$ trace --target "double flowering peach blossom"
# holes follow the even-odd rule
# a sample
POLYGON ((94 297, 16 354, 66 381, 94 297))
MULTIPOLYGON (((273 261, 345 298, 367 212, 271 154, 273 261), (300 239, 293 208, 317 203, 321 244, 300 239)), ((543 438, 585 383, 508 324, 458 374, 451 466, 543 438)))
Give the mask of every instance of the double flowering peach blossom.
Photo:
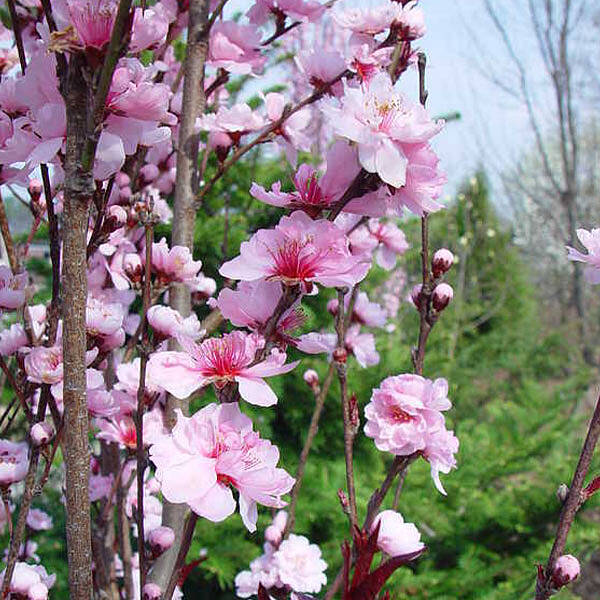
POLYGON ((6 440, 0 440, 0 486, 5 487, 24 479, 28 470, 29 445, 25 442, 13 442, 6 440))
POLYGON ((241 413, 237 403, 221 404, 209 404, 191 417, 186 417, 177 410, 177 422, 171 433, 159 437, 150 448, 150 458, 156 467, 156 477, 160 483, 163 496, 171 502, 188 504, 192 510, 202 517, 214 521, 220 521, 231 515, 235 510, 236 505, 231 488, 239 492, 239 509, 243 522, 250 531, 256 531, 257 503, 276 508, 284 506, 281 496, 291 491, 294 480, 282 469, 277 467, 280 451, 268 441, 261 439, 258 433, 253 431, 251 419, 241 413))

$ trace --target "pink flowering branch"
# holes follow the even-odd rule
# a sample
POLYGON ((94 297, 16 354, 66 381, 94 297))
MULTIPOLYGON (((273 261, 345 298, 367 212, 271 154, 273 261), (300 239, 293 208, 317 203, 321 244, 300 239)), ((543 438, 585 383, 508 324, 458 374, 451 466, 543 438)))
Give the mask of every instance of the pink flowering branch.
MULTIPOLYGON (((554 542, 545 569, 540 569, 538 575, 535 600, 547 600, 554 592, 552 582, 552 577, 557 559, 564 553, 568 535, 578 511, 589 495, 585 491, 583 487, 600 434, 600 396, 589 425, 587 434, 567 496, 561 511, 554 542)), ((591 484, 590 490, 594 489, 596 479, 591 484)))

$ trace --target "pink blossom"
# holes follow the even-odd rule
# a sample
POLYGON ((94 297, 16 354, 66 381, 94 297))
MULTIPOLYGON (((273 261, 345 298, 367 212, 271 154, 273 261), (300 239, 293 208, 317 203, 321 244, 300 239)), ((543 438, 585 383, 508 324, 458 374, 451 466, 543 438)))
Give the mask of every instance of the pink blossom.
POLYGON ((176 17, 178 9, 176 0, 164 0, 152 6, 147 6, 144 11, 140 8, 136 8, 133 21, 130 48, 131 52, 138 52, 148 48, 152 49, 161 45, 165 42, 168 31, 169 25, 176 17))
POLYGON ((592 284, 596 284, 600 283, 600 229, 593 229, 590 231, 583 229, 577 229, 577 235, 581 244, 587 249, 587 254, 584 254, 574 248, 567 246, 569 260, 582 262, 586 263, 584 274, 587 281, 592 284))
POLYGON ((445 491, 439 477, 440 472, 445 474, 449 473, 452 468, 456 468, 456 461, 454 454, 458 451, 459 445, 459 441, 452 431, 446 430, 444 426, 428 431, 426 439, 426 445, 423 454, 424 458, 430 463, 431 469, 431 475, 435 485, 439 492, 446 495, 445 491))
POLYGON ((46 445, 54 435, 54 431, 53 427, 49 423, 43 422, 38 422, 33 425, 30 430, 30 438, 33 445, 37 447, 46 445))
POLYGON ((150 457, 156 468, 156 477, 161 483, 162 494, 171 502, 187 503, 194 512, 212 521, 222 521, 235 511, 235 503, 230 485, 238 490, 240 511, 243 522, 250 531, 256 531, 257 502, 272 507, 283 507, 281 496, 290 491, 294 481, 283 469, 276 468, 280 453, 269 441, 260 439, 258 433, 252 431, 252 424, 249 418, 241 413, 237 402, 219 405, 210 404, 189 418, 177 410, 177 422, 171 434, 163 436, 150 447, 150 457))
POLYGON ((370 83, 374 76, 390 64, 393 47, 386 46, 382 48, 372 36, 365 34, 353 33, 349 40, 349 50, 351 54, 351 58, 349 62, 349 69, 357 73, 363 82, 370 83))
POLYGON ((324 220, 314 221, 302 211, 295 211, 290 217, 284 216, 276 227, 270 230, 262 229, 255 233, 249 241, 242 243, 240 250, 240 256, 222 265, 220 272, 224 277, 252 281, 257 279, 278 280, 287 285, 303 284, 306 289, 312 289, 312 283, 320 283, 326 287, 351 286, 362 280, 366 276, 369 266, 362 257, 352 256, 349 250, 348 241, 341 230, 329 221, 324 220))
MULTIPOLYGON (((319 89, 323 87, 328 82, 333 80, 346 70, 346 64, 342 55, 336 51, 329 51, 323 48, 314 48, 313 50, 301 52, 295 56, 294 60, 300 72, 313 87, 319 89)), ((341 95, 343 91, 343 84, 339 81, 327 89, 328 93, 337 96, 341 95)))
POLYGON ((0 440, 0 486, 5 487, 20 481, 25 478, 28 470, 28 465, 29 445, 25 442, 11 442, 7 440, 0 440))
POLYGON ((31 508, 27 515, 26 523, 29 528, 38 531, 44 531, 52 529, 53 524, 52 521, 52 517, 43 511, 39 509, 31 508))
POLYGON ((22 348, 26 347, 29 343, 27 335, 22 325, 17 323, 10 326, 11 327, 0 332, 0 355, 5 356, 10 356, 22 348))
POLYGON ((401 144, 412 144, 423 143, 440 131, 443 126, 443 121, 433 122, 423 107, 410 101, 395 90, 386 72, 374 76, 369 84, 354 88, 345 84, 345 93, 338 107, 331 103, 323 105, 323 110, 332 123, 334 133, 357 143, 360 163, 369 173, 377 173, 383 181, 397 188, 404 186, 407 179, 407 167, 409 160, 401 144))
POLYGON ((129 449, 136 449, 137 439, 135 423, 131 417, 124 416, 113 419, 97 419, 95 422, 100 431, 96 434, 96 438, 106 441, 119 444, 129 449))
POLYGON ((273 558, 274 563, 278 571, 279 578, 282 584, 290 586, 294 591, 299 592, 317 593, 327 582, 326 572, 327 564, 322 559, 321 551, 317 545, 311 544, 307 537, 291 534, 280 545, 273 558))
MULTIPOLYGON (((46 600, 48 597, 48 589, 53 586, 55 579, 55 575, 49 576, 44 568, 39 565, 33 566, 23 562, 17 562, 15 566, 8 590, 10 595, 19 598, 26 598, 29 600, 46 600)), ((4 580, 6 569, 0 575, 0 580, 4 580)))
POLYGON ((397 227, 393 222, 387 222, 383 223, 375 219, 370 219, 367 226, 370 234, 378 243, 378 246, 376 258, 378 265, 387 270, 393 269, 396 263, 397 257, 402 255, 408 250, 409 246, 404 232, 397 227))
POLYGON ((367 419, 364 430, 366 435, 374 439, 376 447, 382 451, 387 451, 399 456, 409 455, 426 448, 428 432, 444 426, 444 418, 440 411, 449 409, 451 404, 447 397, 448 383, 443 379, 429 380, 417 375, 404 374, 385 378, 379 388, 374 389, 369 403, 365 408, 365 415, 367 419))
POLYGON ((392 0, 382 0, 374 6, 365 5, 358 8, 352 8, 346 5, 333 12, 333 17, 336 23, 341 27, 349 29, 354 32, 363 33, 373 35, 377 34, 391 27, 393 23, 397 21, 401 18, 403 10, 401 4, 392 0))
POLYGON ((14 275, 9 267, 0 264, 0 308, 9 310, 13 310, 22 307, 26 300, 26 288, 28 283, 29 277, 26 272, 14 275))
MULTIPOLYGON (((129 398, 129 400, 120 396, 121 402, 130 402, 132 407, 136 402, 139 385, 140 371, 140 359, 139 357, 128 363, 122 363, 117 366, 117 375, 118 381, 114 386, 115 392, 121 392, 129 398)), ((151 404, 165 395, 162 389, 152 377, 151 373, 147 372, 145 384, 145 400, 147 404, 151 404)))
POLYGON ((314 390, 318 389, 319 383, 319 378, 318 374, 315 370, 311 369, 307 369, 303 375, 303 380, 314 390))
POLYGON ((236 595, 240 598, 248 598, 258 593, 258 589, 260 584, 269 589, 273 587, 283 587, 280 582, 278 574, 278 570, 274 562, 273 557, 275 550, 274 546, 267 542, 264 545, 264 554, 251 561, 250 566, 250 571, 243 571, 237 574, 235 579, 236 595))
POLYGON ((432 271, 435 278, 439 277, 448 271, 451 267, 454 262, 454 256, 451 251, 445 248, 441 248, 435 252, 432 261, 432 271))
POLYGON ((199 388, 212 383, 219 389, 232 382, 237 382, 241 398, 249 402, 261 406, 270 406, 277 403, 277 397, 263 378, 286 373, 296 367, 298 361, 285 365, 286 354, 274 348, 267 358, 255 364, 255 356, 264 343, 258 336, 235 331, 220 338, 210 338, 198 345, 183 337, 178 340, 187 352, 168 351, 156 353, 151 356, 149 363, 149 371, 154 380, 158 382, 170 393, 179 398, 186 398, 199 388))
POLYGON ((124 315, 122 305, 115 303, 106 303, 99 299, 88 295, 86 313, 86 329, 88 334, 95 337, 108 337, 116 333, 122 327, 124 315))
MULTIPOLYGON (((184 246, 174 246, 170 250, 164 237, 157 243, 153 243, 152 252, 152 270, 156 274, 159 285, 164 286, 174 282, 183 283, 187 285, 193 285, 196 281, 202 265, 202 261, 194 261, 190 250, 184 246)), ((141 263, 145 263, 144 256, 141 263)))
MULTIPOLYGON (((387 315, 385 311, 379 304, 370 301, 366 293, 361 291, 356 295, 353 307, 352 317, 351 318, 353 322, 372 327, 383 327, 387 319, 387 315)), ((336 297, 327 303, 327 308, 333 315, 337 314, 339 303, 336 297)), ((344 303, 345 311, 347 311, 353 294, 349 293, 344 298, 344 303)))
POLYGON ((148 536, 148 541, 151 549, 154 555, 157 556, 161 554, 173 545, 175 538, 175 534, 172 528, 164 526, 160 526, 151 531, 148 536))
POLYGON ((161 305, 155 305, 148 310, 148 321, 155 332, 165 338, 172 337, 184 336, 194 340, 203 336, 203 330, 196 314, 194 312, 188 317, 184 319, 179 312, 169 307, 161 305))
POLYGON ((321 210, 331 208, 344 194, 360 170, 355 149, 345 142, 337 141, 327 153, 327 169, 324 175, 319 180, 315 169, 309 165, 302 164, 293 178, 296 190, 288 193, 281 191, 281 182, 276 182, 268 193, 261 185, 253 183, 250 192, 252 196, 270 205, 304 210, 312 216, 317 216, 321 210))
MULTIPOLYGON (((293 167, 297 164, 297 149, 308 151, 310 148, 311 140, 305 132, 311 121, 311 112, 307 109, 301 109, 288 116, 275 132, 279 135, 275 139, 276 143, 282 146, 288 160, 293 167)), ((275 92, 271 92, 266 94, 264 98, 267 111, 267 117, 272 122, 278 122, 283 115, 285 107, 285 99, 283 95, 275 92)))
POLYGON ((372 533, 379 524, 379 530, 377 544, 381 551, 392 557, 407 555, 424 550, 425 546, 420 540, 420 533, 414 524, 410 523, 405 523, 401 514, 392 510, 384 510, 375 517, 371 526, 372 533))
POLYGON ((295 21, 308 22, 315 22, 321 17, 326 7, 315 0, 255 0, 254 5, 248 10, 247 15, 252 24, 263 25, 271 15, 276 19, 286 16, 295 21))
POLYGON ((218 20, 212 27, 210 33, 209 53, 207 63, 215 68, 222 68, 232 73, 246 75, 261 69, 267 59, 260 54, 260 34, 253 25, 244 25, 229 21, 218 20))
POLYGON ((98 474, 91 474, 89 482, 89 496, 90 502, 94 502, 103 498, 108 498, 113 484, 113 476, 112 474, 105 476, 98 474))
POLYGON ((360 366, 366 368, 378 364, 380 360, 379 355, 375 347, 375 337, 370 333, 361 333, 359 324, 350 325, 346 333, 345 340, 345 346, 347 351, 353 354, 360 366))
POLYGON ((200 120, 200 125, 203 130, 209 131, 212 138, 212 143, 209 138, 210 147, 223 147, 227 148, 233 144, 239 142, 242 135, 261 129, 265 124, 263 118, 257 114, 246 103, 236 104, 232 108, 220 107, 216 113, 205 114, 200 120))
POLYGON ((71 21, 81 41, 85 47, 90 47, 100 50, 109 42, 116 13, 117 7, 115 0, 68 0, 68 7, 71 21))

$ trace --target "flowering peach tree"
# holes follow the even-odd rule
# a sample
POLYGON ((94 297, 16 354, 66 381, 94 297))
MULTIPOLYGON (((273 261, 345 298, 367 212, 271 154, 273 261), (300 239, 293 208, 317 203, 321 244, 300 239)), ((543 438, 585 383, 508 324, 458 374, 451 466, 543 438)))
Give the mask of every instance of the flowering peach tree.
MULTIPOLYGON (((185 561, 198 518, 219 523, 238 512, 248 532, 256 532, 259 511, 272 510, 273 521, 264 531, 264 549, 235 580, 237 597, 375 599, 395 570, 421 557, 425 549, 418 529, 394 509, 382 509, 387 494, 415 460, 429 462, 434 487, 444 495, 443 477, 455 467, 459 442, 444 418, 451 406, 446 380, 423 376, 427 339, 454 292, 443 280, 455 257, 446 249, 429 250, 428 216, 444 207, 439 200, 445 180, 430 142, 445 126, 426 111, 426 60, 414 43, 425 34, 425 13, 415 0, 340 3, 311 0, 247 0, 240 15, 230 17, 228 0, 9 0, 0 10, 0 192, 22 188, 33 222, 26 243, 16 242, 0 195, 0 227, 8 261, 0 270, 0 307, 5 315, 0 340, 0 363, 11 398, 0 417, 0 485, 4 520, 10 535, 0 593, 2 598, 44 600, 55 583, 25 533, 51 529, 52 520, 32 504, 56 470, 63 481, 70 598, 157 599, 182 598, 180 587, 198 561, 185 561), (255 181, 246 193, 280 213, 275 225, 249 232, 236 257, 220 263, 218 282, 202 273, 203 257, 194 256, 194 228, 216 186, 258 147, 288 165, 292 186, 255 181), (381 306, 360 289, 375 263, 395 277, 398 258, 409 248, 398 219, 407 212, 421 217, 422 279, 410 295, 420 327, 412 355, 413 373, 389 373, 362 408, 347 384, 348 369, 366 369, 379 362, 373 331, 386 329, 404 298, 388 291, 381 306), (296 507, 307 462, 326 398, 340 403, 339 434, 343 439, 346 485, 331 502, 348 516, 348 529, 339 533, 343 569, 329 574, 319 548, 295 528, 296 507), (249 403, 265 411, 284 410, 290 399, 276 396, 269 379, 303 368, 293 355, 320 354, 329 372, 322 382, 314 369, 305 370, 306 396, 316 404, 295 473, 288 472, 275 446, 245 412, 249 403), (393 456, 386 477, 364 508, 357 504, 352 443, 359 434, 369 437, 380 451, 393 456), (49 303, 34 303, 31 277, 23 267, 39 228, 47 229, 53 275, 49 303), (331 328, 307 332, 304 308, 329 287, 331 328), (399 91, 398 79, 409 69, 418 73, 419 89, 399 91), (244 85, 260 89, 256 102, 239 100, 244 85), (285 91, 268 91, 279 80, 286 81, 285 91)), ((538 573, 538 596, 545 598, 577 576, 577 559, 561 555, 565 544, 538 573)), ((591 255, 571 254, 589 263, 590 281, 597 283, 598 232, 582 233, 591 255)))

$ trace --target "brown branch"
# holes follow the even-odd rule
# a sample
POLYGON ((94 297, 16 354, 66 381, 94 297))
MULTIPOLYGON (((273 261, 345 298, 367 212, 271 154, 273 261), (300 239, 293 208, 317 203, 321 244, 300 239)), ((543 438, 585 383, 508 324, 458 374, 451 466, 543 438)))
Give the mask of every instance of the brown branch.
POLYGON ((600 397, 599 397, 590 423, 586 437, 571 484, 568 494, 560 514, 555 538, 544 573, 544 580, 539 580, 536 589, 536 600, 545 600, 552 595, 552 575, 556 561, 564 552, 569 532, 578 511, 582 504, 582 490, 600 434, 600 397))
POLYGON ((198 519, 198 515, 194 512, 190 512, 184 527, 183 537, 176 560, 175 567, 172 572, 163 596, 164 600, 171 599, 176 586, 180 571, 184 564, 186 556, 192 541, 194 529, 198 519))
POLYGON ((151 277, 153 232, 151 206, 145 217, 145 231, 146 253, 143 294, 142 323, 142 348, 140 362, 140 374, 137 394, 136 427, 136 461, 137 483, 137 508, 136 512, 138 531, 138 546, 140 577, 140 591, 144 587, 146 580, 146 560, 144 544, 144 474, 146 463, 146 456, 143 444, 143 419, 145 404, 146 373, 149 351, 148 321, 147 317, 151 302, 151 277))
POLYGON ((4 202, 0 192, 0 229, 4 242, 11 269, 14 273, 18 273, 20 270, 18 257, 13 239, 11 234, 4 202))
POLYGON ((19 18, 16 11, 14 0, 8 0, 8 6, 11 19, 11 22, 15 38, 20 64, 22 74, 24 74, 27 66, 25 52, 21 32, 19 18))

